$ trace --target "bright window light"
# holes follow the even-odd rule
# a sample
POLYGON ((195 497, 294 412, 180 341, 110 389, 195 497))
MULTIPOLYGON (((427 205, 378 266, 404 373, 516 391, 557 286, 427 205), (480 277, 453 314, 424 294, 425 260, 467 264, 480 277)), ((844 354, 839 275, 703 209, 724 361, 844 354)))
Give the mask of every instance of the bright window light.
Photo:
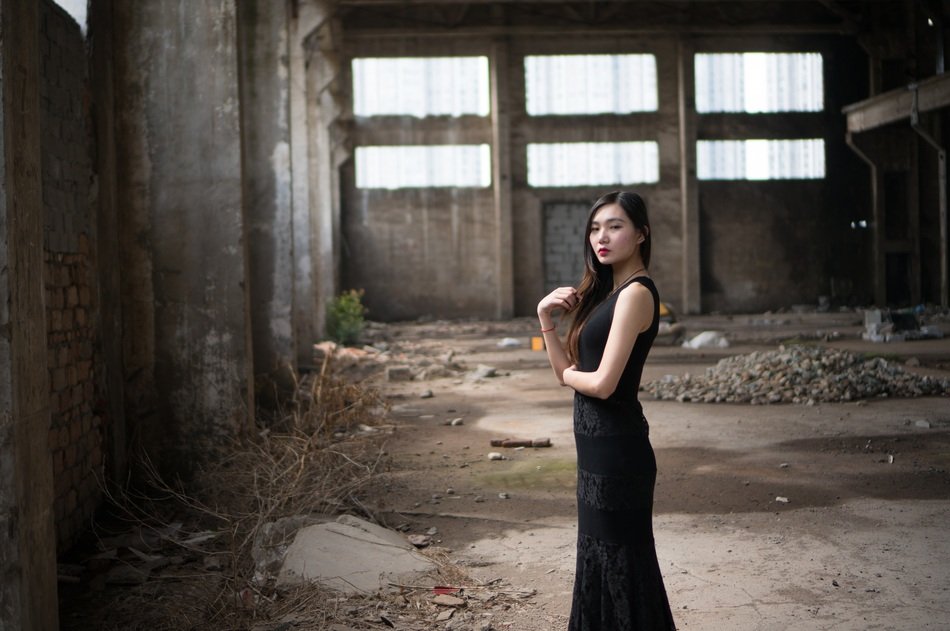
POLYGON ((697 175, 700 180, 763 180, 786 179, 820 179, 825 177, 825 164, 824 141, 819 139, 774 140, 755 139, 751 140, 731 140, 697 141, 697 175))
POLYGON ((483 188, 491 185, 491 165, 490 146, 486 144, 477 145, 373 146, 357 147, 355 151, 356 185, 362 189, 388 189, 446 187, 466 187, 483 188))
POLYGON ((76 21, 80 28, 82 33, 85 35, 87 28, 87 0, 55 0, 53 1, 64 10, 76 21))
POLYGON ((420 117, 445 115, 452 116, 470 115, 487 116, 490 110, 488 58, 483 56, 473 57, 390 58, 357 58, 352 61, 354 112, 355 116, 406 115, 420 117))
POLYGON ((824 107, 823 92, 822 55, 818 53, 756 53, 696 54, 694 65, 695 70, 696 110, 701 113, 716 112, 741 112, 754 113, 796 111, 821 111, 824 107))
POLYGON ((527 144, 528 184, 535 187, 553 187, 647 183, 653 183, 659 180, 658 144, 652 141, 639 142, 527 144))
POLYGON ((526 111, 530 115, 600 114, 604 113, 623 114, 633 112, 657 110, 657 82, 655 56, 647 54, 629 54, 625 55, 581 55, 525 56, 526 111))

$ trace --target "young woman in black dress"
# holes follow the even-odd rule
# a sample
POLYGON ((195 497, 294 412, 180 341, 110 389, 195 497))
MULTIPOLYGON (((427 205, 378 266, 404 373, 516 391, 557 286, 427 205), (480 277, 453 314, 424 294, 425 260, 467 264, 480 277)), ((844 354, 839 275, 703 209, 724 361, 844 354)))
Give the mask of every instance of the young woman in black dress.
POLYGON ((560 286, 542 299, 537 309, 550 363, 560 384, 574 389, 574 429, 578 460, 577 496, 578 506, 577 561, 569 631, 671 630, 675 628, 656 554, 652 528, 653 493, 656 476, 656 464, 638 394, 642 369, 659 327, 659 295, 647 272, 650 260, 651 238, 645 203, 637 193, 612 192, 599 199, 592 207, 587 222, 584 277, 577 288, 560 286), (557 335, 553 314, 560 310, 574 314, 565 345, 557 335))

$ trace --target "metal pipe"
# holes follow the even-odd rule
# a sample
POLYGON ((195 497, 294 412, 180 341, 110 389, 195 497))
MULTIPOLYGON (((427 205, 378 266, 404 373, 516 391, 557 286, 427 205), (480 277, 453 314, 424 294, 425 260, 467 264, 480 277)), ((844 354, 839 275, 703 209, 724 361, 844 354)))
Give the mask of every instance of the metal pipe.
POLYGON ((874 299, 876 304, 883 306, 886 302, 883 269, 884 265, 883 258, 883 223, 879 206, 880 201, 878 188, 877 173, 878 168, 873 159, 862 150, 854 140, 852 132, 848 131, 845 139, 847 144, 870 168, 871 173, 872 219, 873 246, 872 253, 874 267, 873 278, 874 299))
POLYGON ((909 86, 913 91, 912 109, 910 118, 911 128, 937 151, 938 163, 939 209, 940 249, 940 262, 941 268, 940 281, 941 307, 948 308, 948 262, 947 217, 947 197, 946 150, 919 124, 918 97, 917 84, 913 84, 909 86))

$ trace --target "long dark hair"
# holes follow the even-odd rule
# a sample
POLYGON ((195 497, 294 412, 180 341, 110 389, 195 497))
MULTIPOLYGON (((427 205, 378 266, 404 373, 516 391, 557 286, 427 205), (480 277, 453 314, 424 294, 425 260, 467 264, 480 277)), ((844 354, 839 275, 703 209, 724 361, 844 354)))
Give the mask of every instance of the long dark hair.
POLYGON ((583 277, 577 288, 579 300, 573 311, 573 318, 567 338, 567 350, 572 363, 578 360, 578 347, 580 332, 595 307, 609 295, 612 289, 613 275, 611 266, 600 263, 590 243, 590 232, 595 214, 604 206, 615 203, 620 206, 637 229, 644 233, 644 240, 640 245, 640 251, 644 267, 649 268, 651 252, 651 233, 646 205, 641 196, 635 192, 614 191, 604 195, 594 203, 589 213, 584 234, 584 253, 585 269, 583 277))

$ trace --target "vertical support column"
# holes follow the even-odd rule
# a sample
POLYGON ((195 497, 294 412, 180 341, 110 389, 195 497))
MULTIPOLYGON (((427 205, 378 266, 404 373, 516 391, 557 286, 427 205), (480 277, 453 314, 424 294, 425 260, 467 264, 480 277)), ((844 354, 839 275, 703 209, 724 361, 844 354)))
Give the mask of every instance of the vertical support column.
POLYGON ((311 142, 311 131, 308 118, 306 52, 304 46, 305 38, 327 19, 329 9, 323 3, 288 0, 290 6, 289 85, 290 136, 292 181, 292 213, 294 265, 294 307, 293 318, 296 337, 296 354, 298 366, 309 366, 312 361, 312 345, 321 332, 316 285, 319 270, 314 225, 318 221, 311 203, 309 153, 311 142))
POLYGON ((243 212, 241 114, 236 5, 230 0, 199 2, 173 0, 159 3, 115 3, 117 195, 122 204, 120 230, 126 382, 131 418, 144 445, 165 447, 162 467, 188 473, 196 463, 252 427, 254 404, 253 369, 249 308, 247 242, 243 212))
POLYGON ((249 269, 250 309, 255 377, 259 380, 258 392, 284 391, 293 388, 296 353, 293 323, 294 286, 292 202, 290 152, 288 29, 288 3, 265 0, 237 2, 240 91, 242 124, 244 202, 249 269))
MULTIPOLYGON (((112 0, 101 0, 91 4, 88 18, 89 30, 91 100, 95 134, 95 160, 93 167, 97 183, 94 207, 97 237, 95 259, 100 262, 118 261, 119 255, 118 230, 118 203, 116 197, 116 148, 115 131, 112 0)), ((124 401, 124 384, 122 372, 122 333, 119 266, 101 263, 98 267, 99 338, 101 345, 103 375, 107 409, 106 461, 108 480, 121 485, 128 477, 128 450, 124 401)))
POLYGON ((48 439, 50 424, 48 372, 45 360, 47 343, 44 298, 43 261, 43 212, 41 186, 41 150, 39 90, 38 3, 15 0, 0 0, 0 581, 0 627, 28 631, 58 628, 56 565, 56 543, 53 509, 54 487, 48 439))
POLYGON ((317 334, 324 332, 327 306, 339 291, 340 242, 341 238, 339 196, 337 192, 339 180, 335 157, 333 131, 341 111, 338 82, 340 78, 341 53, 340 28, 327 6, 325 18, 316 29, 307 36, 304 43, 306 53, 307 119, 310 141, 308 161, 310 178, 309 197, 311 209, 311 235, 317 251, 313 253, 315 274, 316 313, 314 318, 317 334))
POLYGON ((514 313, 514 281, 512 243, 512 196, 510 148, 509 47, 506 39, 497 39, 492 42, 489 62, 490 74, 492 137, 492 173, 495 219, 497 235, 496 245, 497 249, 497 287, 496 318, 511 318, 514 313))
POLYGON ((696 157, 697 125, 695 107, 695 89, 693 55, 693 47, 681 38, 677 43, 679 134, 681 222, 682 236, 682 304, 681 308, 684 313, 699 313, 701 309, 700 240, 700 219, 698 195, 698 184, 696 176, 696 157))

